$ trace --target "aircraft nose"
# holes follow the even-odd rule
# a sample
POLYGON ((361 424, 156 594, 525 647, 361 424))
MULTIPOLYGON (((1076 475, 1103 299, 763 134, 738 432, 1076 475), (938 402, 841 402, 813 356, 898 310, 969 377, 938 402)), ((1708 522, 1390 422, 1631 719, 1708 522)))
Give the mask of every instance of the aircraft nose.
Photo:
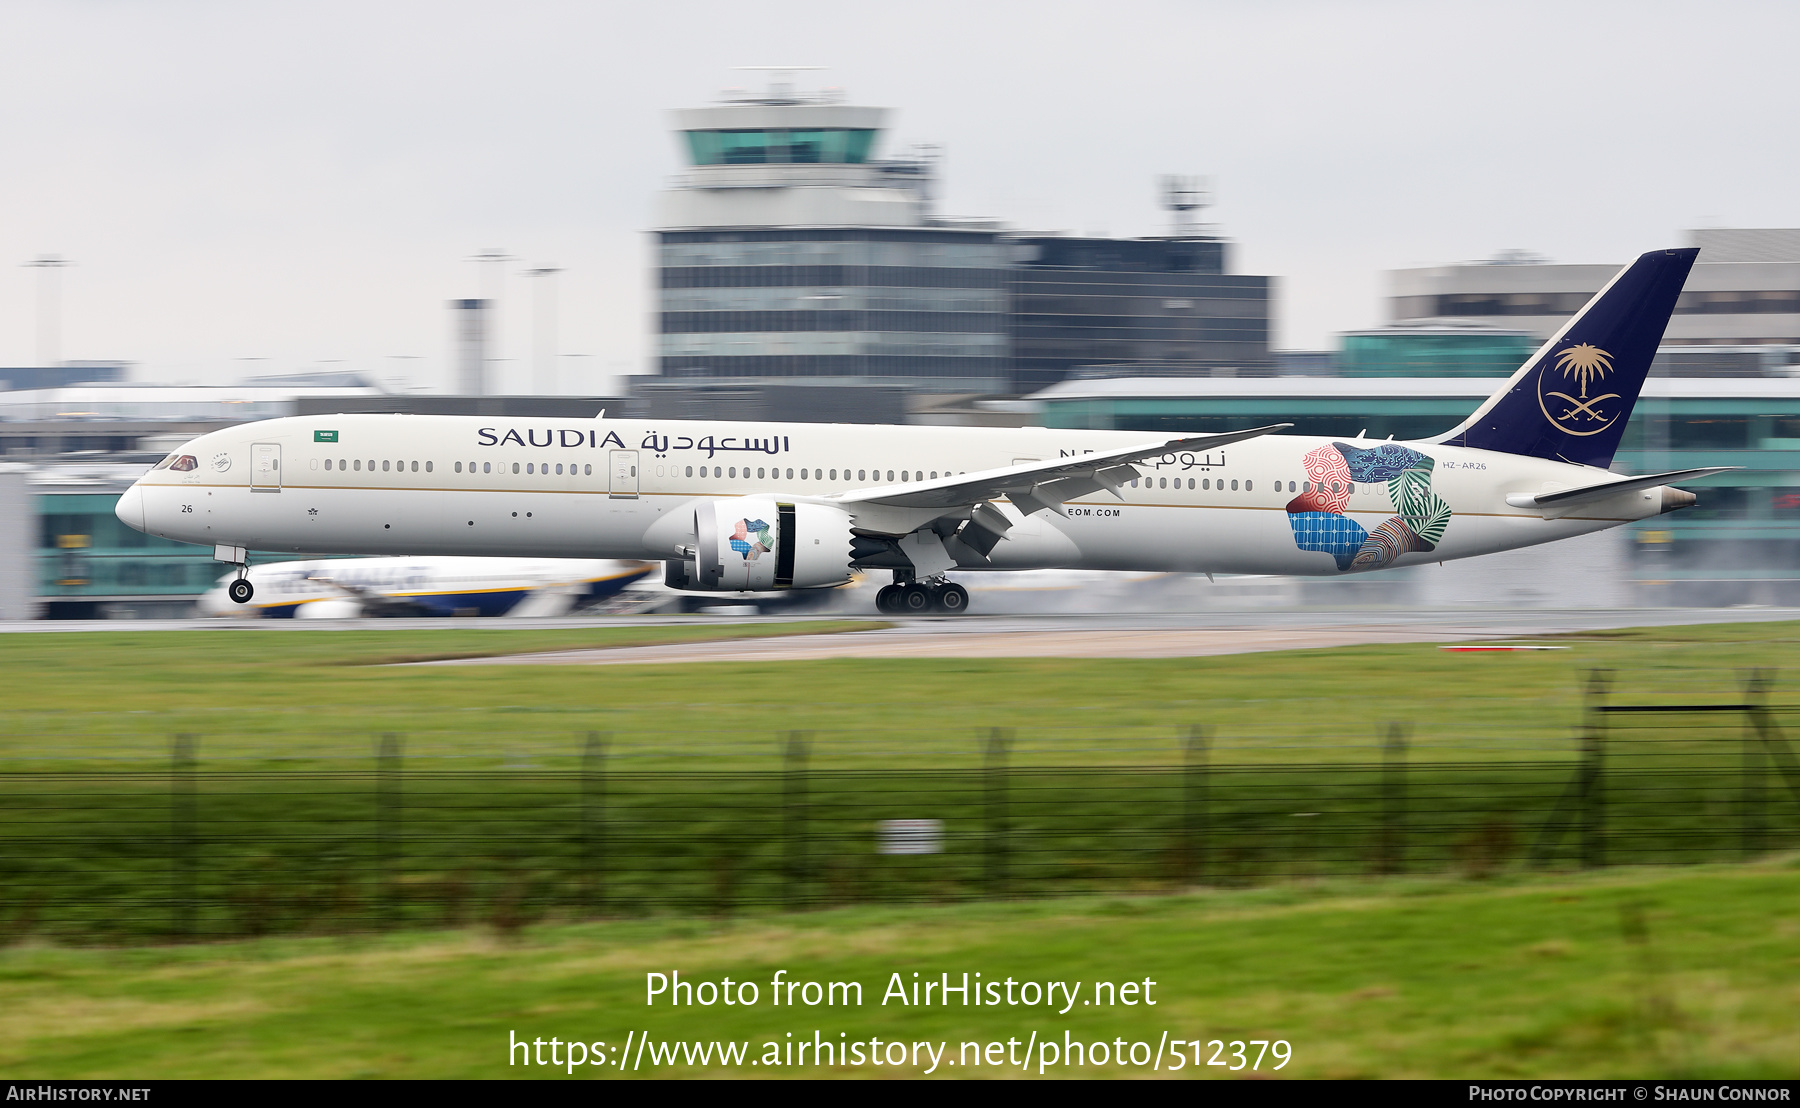
POLYGON ((115 514, 126 525, 138 531, 145 531, 145 512, 143 491, 135 483, 120 496, 115 508, 115 514))

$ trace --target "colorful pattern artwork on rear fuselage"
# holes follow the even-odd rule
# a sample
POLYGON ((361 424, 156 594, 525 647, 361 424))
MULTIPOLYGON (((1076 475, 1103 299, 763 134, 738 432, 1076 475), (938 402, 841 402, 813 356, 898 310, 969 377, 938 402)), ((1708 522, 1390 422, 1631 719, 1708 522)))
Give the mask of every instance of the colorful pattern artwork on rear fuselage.
POLYGON ((760 519, 747 519, 737 521, 728 544, 747 561, 755 560, 761 553, 768 552, 773 546, 773 540, 768 523, 760 519))
POLYGON ((1441 541, 1451 516, 1450 506, 1431 490, 1433 459, 1418 451, 1389 442, 1367 449, 1336 442, 1308 453, 1303 461, 1308 477, 1307 489, 1286 506, 1298 549, 1331 554, 1339 571, 1374 569, 1389 566, 1404 553, 1433 551, 1441 541), (1346 514, 1353 484, 1384 484, 1398 513, 1369 532, 1346 514))

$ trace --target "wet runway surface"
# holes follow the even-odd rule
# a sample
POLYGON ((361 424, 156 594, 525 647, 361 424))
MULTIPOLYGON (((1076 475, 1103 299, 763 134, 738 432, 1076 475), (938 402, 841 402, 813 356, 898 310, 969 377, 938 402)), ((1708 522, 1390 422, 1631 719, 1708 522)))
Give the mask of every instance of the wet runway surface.
POLYGON ((1032 657, 1151 658, 1190 657, 1387 643, 1461 643, 1637 626, 1800 619, 1796 610, 1695 610, 1440 612, 1297 612, 1184 614, 1158 617, 959 617, 892 621, 892 626, 828 634, 667 645, 575 650, 421 663, 425 665, 586 665, 796 661, 842 658, 1009 658, 1032 657))
MULTIPOLYGON (((587 665, 764 662, 842 658, 1018 658, 1041 657, 1148 658, 1188 657, 1385 643, 1459 643, 1628 627, 1800 620, 1800 609, 1361 609, 1278 609, 1102 615, 976 616, 870 619, 868 629, 770 638, 500 655, 419 665, 587 665)), ((844 620, 840 617, 654 615, 541 619, 188 620, 0 623, 0 632, 25 633, 103 631, 188 630, 197 634, 330 632, 335 630, 562 629, 688 626, 751 626, 844 620)))

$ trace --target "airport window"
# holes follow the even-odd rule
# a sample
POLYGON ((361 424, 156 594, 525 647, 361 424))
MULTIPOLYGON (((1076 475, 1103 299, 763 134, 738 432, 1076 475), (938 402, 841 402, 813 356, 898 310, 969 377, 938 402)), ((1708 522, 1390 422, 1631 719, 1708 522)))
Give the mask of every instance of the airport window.
POLYGON ((759 467, 757 470, 757 475, 758 479, 764 479, 765 471, 763 467, 759 467))
POLYGON ((361 459, 356 459, 354 465, 355 463, 355 468, 358 472, 362 469, 362 463, 361 459))
POLYGON ((1231 483, 1231 490, 1236 492, 1238 485, 1238 481, 1234 479, 1231 483))
POLYGON ((728 471, 728 475, 733 478, 737 477, 736 476, 736 467, 731 467, 728 471))
POLYGON ((526 463, 525 469, 527 474, 531 474, 534 473, 534 463, 526 463))
POLYGON ((559 463, 555 467, 555 473, 560 476, 563 472, 563 465, 559 463))
POLYGON ((584 466, 584 475, 591 475, 592 471, 592 467, 590 463, 584 466))
POLYGON ((487 473, 491 472, 491 463, 483 463, 483 467, 482 469, 483 473, 487 473))
POLYGON ((1168 483, 1166 478, 1160 478, 1159 481, 1159 487, 1163 488, 1167 488, 1168 483))
POLYGON ((512 473, 516 475, 520 472, 520 464, 515 461, 512 465, 512 473))
POLYGON ((454 466, 454 470, 457 474, 462 472, 462 463, 459 461, 457 461, 454 466))
POLYGON ((793 469, 789 468, 786 474, 787 479, 794 479, 794 473, 793 469))
POLYGON ((433 471, 433 462, 428 459, 425 463, 425 470, 428 474, 433 471))
POLYGON ((1202 479, 1202 487, 1203 491, 1210 491, 1210 479, 1202 479))
POLYGON ((1245 480, 1245 491, 1253 491, 1253 481, 1249 480, 1245 480))
POLYGON ((410 468, 412 472, 419 472, 419 461, 411 461, 410 468))
POLYGON ((1189 478, 1187 481, 1187 486, 1189 490, 1193 490, 1196 486, 1195 479, 1189 478))
POLYGON ((931 471, 929 480, 936 480, 938 475, 936 471, 931 471))
POLYGON ((1287 491, 1292 492, 1296 492, 1296 483, 1290 480, 1287 484, 1287 491))
POLYGON ((1129 483, 1132 488, 1137 488, 1139 484, 1139 480, 1135 478, 1129 483))
POLYGON ((694 472, 693 467, 689 466, 690 467, 686 467, 686 476, 690 478, 694 476, 694 472))
POLYGON ((1346 485, 1346 494, 1355 494, 1355 485, 1353 482, 1346 485))
POLYGON ((390 464, 389 460, 383 459, 382 462, 382 472, 388 472, 390 468, 390 464))
POLYGON ((809 472, 807 468, 802 468, 800 471, 800 478, 805 481, 808 477, 808 472, 809 472))
POLYGON ((332 469, 332 459, 328 458, 325 461, 325 467, 328 472, 332 469))
POLYGON ((894 481, 894 471, 887 471, 887 479, 890 483, 894 481))
POLYGON ((860 481, 865 479, 865 471, 859 469, 857 479, 860 481))

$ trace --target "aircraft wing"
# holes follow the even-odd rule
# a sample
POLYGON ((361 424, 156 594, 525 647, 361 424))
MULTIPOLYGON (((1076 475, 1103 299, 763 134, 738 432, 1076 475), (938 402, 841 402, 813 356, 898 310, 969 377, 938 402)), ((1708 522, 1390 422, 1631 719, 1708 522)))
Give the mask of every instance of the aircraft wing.
POLYGON ((1740 468, 1728 466, 1698 468, 1621 478, 1580 487, 1537 494, 1513 494, 1506 498, 1508 504, 1513 507, 1551 509, 1571 506, 1625 492, 1696 479, 1740 468))
POLYGON ((1114 450, 1046 460, 946 477, 938 480, 856 489, 828 499, 853 509, 864 505, 890 509, 960 511, 1003 496, 1028 515, 1046 509, 1063 514, 1063 502, 1105 489, 1117 496, 1120 485, 1139 476, 1132 463, 1172 453, 1204 452, 1292 427, 1288 422, 1234 432, 1160 440, 1114 450))

